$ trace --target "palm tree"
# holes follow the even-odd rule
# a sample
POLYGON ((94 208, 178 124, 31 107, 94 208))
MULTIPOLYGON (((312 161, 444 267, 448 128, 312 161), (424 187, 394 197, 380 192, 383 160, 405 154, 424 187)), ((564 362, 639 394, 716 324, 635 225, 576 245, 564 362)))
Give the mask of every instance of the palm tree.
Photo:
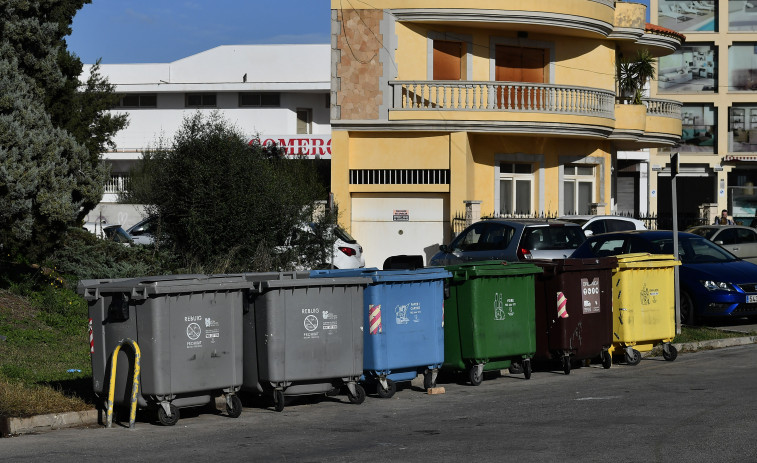
POLYGON ((634 59, 622 59, 618 71, 619 89, 622 96, 632 98, 632 104, 642 104, 643 89, 648 79, 653 79, 655 76, 655 67, 656 59, 650 55, 647 49, 638 50, 634 59))

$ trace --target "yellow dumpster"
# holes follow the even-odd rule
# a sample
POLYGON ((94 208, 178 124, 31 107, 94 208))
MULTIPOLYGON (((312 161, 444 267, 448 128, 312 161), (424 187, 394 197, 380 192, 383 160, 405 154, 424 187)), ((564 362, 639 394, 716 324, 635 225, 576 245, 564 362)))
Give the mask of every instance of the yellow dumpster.
POLYGON ((618 265, 613 274, 613 345, 609 351, 624 351, 626 364, 637 365, 641 359, 641 352, 650 350, 659 343, 663 343, 663 355, 666 360, 674 361, 678 353, 671 342, 675 335, 675 301, 674 268, 681 263, 674 259, 674 255, 662 254, 637 253, 617 255, 618 265))

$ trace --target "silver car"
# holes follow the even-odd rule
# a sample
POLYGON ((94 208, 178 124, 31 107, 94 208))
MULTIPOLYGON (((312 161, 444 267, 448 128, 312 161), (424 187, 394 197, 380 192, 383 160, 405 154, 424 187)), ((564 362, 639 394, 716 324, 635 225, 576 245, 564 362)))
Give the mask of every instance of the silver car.
POLYGON ((440 245, 440 251, 430 259, 429 265, 434 266, 455 264, 464 262, 488 260, 519 261, 534 259, 556 259, 569 257, 586 239, 581 227, 573 223, 554 220, 488 219, 471 225, 462 232, 448 245, 440 245))
POLYGON ((751 227, 732 225, 710 225, 708 226, 700 226, 689 228, 686 231, 703 237, 715 243, 741 259, 757 264, 757 230, 751 227))

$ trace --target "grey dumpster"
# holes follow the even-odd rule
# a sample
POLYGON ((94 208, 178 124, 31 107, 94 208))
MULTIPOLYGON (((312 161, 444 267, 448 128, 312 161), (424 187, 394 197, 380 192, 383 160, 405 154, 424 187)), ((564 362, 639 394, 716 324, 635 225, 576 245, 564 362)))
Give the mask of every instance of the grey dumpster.
MULTIPOLYGON (((138 405, 142 408, 156 408, 159 421, 165 425, 174 425, 179 418, 179 408, 209 404, 215 395, 226 394, 228 415, 235 417, 241 413, 241 402, 236 394, 242 383, 242 311, 244 299, 249 283, 239 276, 172 275, 168 276, 113 280, 89 280, 80 282, 79 291, 89 303, 89 314, 92 332, 91 356, 95 394, 107 396, 111 353, 126 339, 135 340, 141 351, 141 370, 139 385, 138 405)), ((134 364, 134 352, 122 348, 117 357, 114 403, 128 403, 134 364)))
POLYGON ((258 274, 247 274, 251 289, 243 316, 244 374, 243 389, 272 395, 277 412, 284 409, 284 396, 335 393, 345 386, 351 403, 363 403, 365 392, 358 382, 363 372, 363 289, 372 280, 363 277, 347 278, 307 278, 307 274, 284 274, 275 279, 258 274))

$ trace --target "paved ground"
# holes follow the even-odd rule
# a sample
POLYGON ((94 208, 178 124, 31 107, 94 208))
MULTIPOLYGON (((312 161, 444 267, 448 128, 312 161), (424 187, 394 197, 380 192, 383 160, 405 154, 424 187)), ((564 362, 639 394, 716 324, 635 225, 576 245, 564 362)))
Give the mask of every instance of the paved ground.
POLYGON ((136 429, 70 429, 0 440, 0 460, 17 462, 36 461, 234 461, 244 459, 255 461, 394 461, 425 460, 439 462, 512 460, 518 462, 570 461, 625 462, 653 461, 668 462, 756 461, 755 419, 757 407, 752 397, 757 379, 757 345, 682 353, 675 362, 667 362, 658 357, 646 358, 637 366, 614 365, 609 371, 597 366, 575 369, 567 376, 557 371, 535 371, 530 381, 517 374, 488 377, 480 387, 448 382, 445 395, 429 396, 416 387, 399 391, 392 400, 369 397, 363 405, 350 405, 344 397, 298 400, 280 413, 264 407, 247 407, 240 418, 232 419, 220 414, 188 414, 172 428, 139 421, 136 429))

